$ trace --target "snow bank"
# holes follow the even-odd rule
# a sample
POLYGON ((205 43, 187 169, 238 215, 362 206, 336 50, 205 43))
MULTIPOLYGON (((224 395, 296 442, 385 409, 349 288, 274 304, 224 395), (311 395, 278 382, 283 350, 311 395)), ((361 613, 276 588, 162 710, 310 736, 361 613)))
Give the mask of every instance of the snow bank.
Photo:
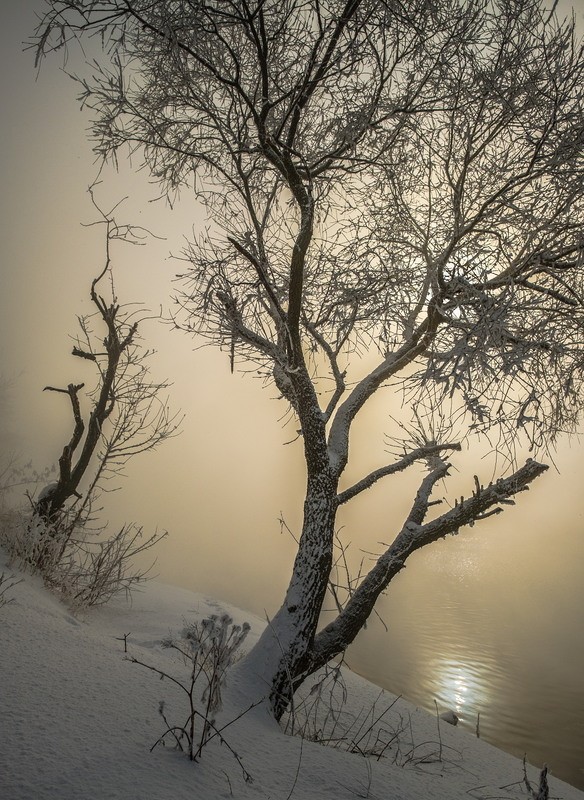
MULTIPOLYGON (((238 623, 248 621, 253 628, 246 643, 251 646, 265 624, 261 620, 193 592, 152 582, 133 594, 131 603, 120 599, 77 618, 45 590, 39 580, 28 575, 9 591, 14 601, 0 609, 0 796, 5 800, 188 800, 213 800, 228 797, 281 800, 354 800, 357 796, 383 800, 526 798, 521 762, 447 723, 438 724, 436 718, 385 692, 346 670, 343 677, 348 697, 342 719, 355 719, 375 706, 376 712, 393 703, 383 720, 387 728, 401 726, 400 750, 388 749, 389 757, 374 760, 287 735, 261 713, 248 713, 225 731, 225 735, 254 779, 248 784, 229 750, 214 742, 207 747, 200 762, 193 763, 171 747, 150 749, 165 728, 157 709, 163 699, 167 716, 183 723, 187 716, 185 697, 175 685, 128 661, 124 653, 125 636, 129 655, 176 675, 188 670, 160 645, 161 640, 180 631, 186 622, 225 610, 238 623)), ((551 778, 551 795, 564 800, 584 800, 584 793, 551 778)), ((236 685, 225 697, 224 720, 235 714, 236 685)), ((537 783, 537 770, 529 769, 529 778, 537 783)), ((0 573, 6 564, 0 552, 0 573)))

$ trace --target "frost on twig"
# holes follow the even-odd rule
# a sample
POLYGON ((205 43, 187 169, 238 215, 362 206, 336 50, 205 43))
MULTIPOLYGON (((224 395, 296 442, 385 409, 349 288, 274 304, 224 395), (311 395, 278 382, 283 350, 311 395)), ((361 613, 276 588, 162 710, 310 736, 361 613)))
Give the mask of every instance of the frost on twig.
POLYGON ((536 789, 531 783, 527 775, 526 758, 524 755, 523 762, 523 781, 532 800, 549 800, 549 788, 547 776, 548 774, 548 767, 544 764, 540 772, 538 786, 536 789))
POLYGON ((187 752, 190 760, 195 761, 201 757, 203 749, 216 737, 230 751, 240 767, 245 781, 252 782, 252 777, 245 768, 240 757, 226 739, 223 733, 226 728, 250 710, 255 704, 246 709, 234 719, 218 728, 215 715, 221 708, 221 689, 225 682, 227 671, 237 658, 239 649, 250 629, 249 624, 236 625, 228 614, 211 616, 185 626, 179 639, 169 638, 162 641, 162 647, 178 652, 189 670, 186 678, 173 677, 169 672, 150 665, 130 655, 127 659, 169 680, 187 696, 188 716, 184 724, 173 724, 167 719, 164 700, 159 703, 159 712, 167 728, 150 749, 165 744, 168 736, 179 750, 187 752), (201 703, 199 708, 198 695, 201 703))

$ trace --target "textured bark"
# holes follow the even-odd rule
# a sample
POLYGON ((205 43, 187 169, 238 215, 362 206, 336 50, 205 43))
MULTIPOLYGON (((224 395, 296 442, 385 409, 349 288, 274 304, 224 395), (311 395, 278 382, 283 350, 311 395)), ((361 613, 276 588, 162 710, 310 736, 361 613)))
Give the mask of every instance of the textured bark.
POLYGON ((85 427, 81 417, 77 392, 81 387, 72 387, 77 390, 72 394, 70 384, 68 392, 71 397, 75 423, 74 433, 70 441, 65 447, 59 460, 60 473, 56 486, 37 503, 36 511, 44 520, 51 521, 56 517, 71 497, 78 496, 78 488, 90 464, 100 440, 102 427, 111 413, 115 400, 113 388, 117 370, 122 354, 131 342, 136 329, 135 325, 128 336, 121 340, 115 325, 115 313, 117 306, 107 310, 111 312, 111 320, 108 326, 109 334, 105 341, 107 353, 107 367, 102 379, 99 395, 90 415, 87 427, 87 432, 77 459, 73 461, 76 450, 80 444, 85 427))
POLYGON ((456 534, 462 526, 471 525, 482 518, 501 512, 500 503, 509 503, 514 495, 529 488, 529 484, 549 468, 545 465, 529 459, 524 466, 506 479, 501 479, 485 488, 478 486, 472 496, 460 502, 448 512, 422 525, 428 506, 429 492, 423 500, 420 492, 404 526, 390 547, 384 552, 353 594, 341 614, 321 631, 314 641, 310 656, 310 670, 314 671, 342 652, 351 644, 370 616, 379 596, 388 586, 390 582, 405 565, 407 558, 415 551, 450 534, 456 534))
POLYGON ((82 438, 85 428, 80 409, 78 394, 85 384, 69 384, 67 389, 59 389, 49 386, 45 387, 45 391, 52 391, 69 394, 74 420, 74 430, 69 441, 64 447, 59 460, 59 478, 54 487, 44 493, 36 503, 36 512, 47 522, 51 521, 69 498, 77 492, 78 481, 72 474, 72 462, 73 456, 82 438))
POLYGON ((275 714, 278 719, 289 704, 295 689, 305 677, 305 667, 309 662, 321 610, 326 592, 333 559, 334 528, 336 509, 336 489, 329 472, 310 479, 304 509, 304 523, 290 583, 282 607, 270 624, 268 636, 274 636, 281 645, 285 641, 272 681, 271 702, 275 714))
POLYGON ((302 428, 307 470, 307 484, 303 515, 303 525, 289 585, 281 607, 269 624, 249 658, 249 667, 268 682, 271 708, 278 719, 288 706, 296 687, 302 682, 313 644, 333 562, 333 547, 336 512, 338 507, 337 492, 338 481, 330 467, 326 442, 326 428, 313 385, 304 368, 300 367, 297 372, 289 373, 302 428))
POLYGON ((335 515, 336 511, 336 488, 329 471, 309 479, 304 507, 304 522, 290 582, 283 603, 246 659, 245 670, 259 678, 267 689, 273 712, 278 719, 289 704, 295 689, 309 673, 304 674, 305 666, 309 660, 332 565, 335 515))
POLYGON ((284 602, 246 659, 245 669, 260 677, 269 697, 272 712, 278 720, 288 707, 294 692, 308 676, 346 650, 367 621, 380 595, 404 566, 408 557, 415 551, 486 517, 501 512, 501 504, 510 504, 514 495, 529 488, 529 484, 547 470, 547 466, 530 459, 511 476, 486 487, 477 484, 471 496, 459 502, 449 511, 425 523, 424 519, 431 504, 431 493, 436 482, 447 475, 449 464, 442 464, 424 478, 405 523, 392 544, 382 555, 354 592, 341 613, 318 634, 317 627, 332 565, 335 519, 338 503, 335 495, 336 483, 331 469, 309 480, 304 508, 304 524, 292 575, 284 602))

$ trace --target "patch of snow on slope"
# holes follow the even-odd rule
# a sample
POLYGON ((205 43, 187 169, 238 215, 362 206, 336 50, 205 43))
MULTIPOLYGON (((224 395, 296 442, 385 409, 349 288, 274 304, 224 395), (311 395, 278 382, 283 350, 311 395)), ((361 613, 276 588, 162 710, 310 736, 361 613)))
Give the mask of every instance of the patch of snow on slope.
MULTIPOLYGON (((185 695, 168 680, 160 681, 153 673, 126 660, 123 637, 127 635, 128 654, 175 675, 188 669, 159 644, 168 635, 177 635, 186 622, 225 610, 238 624, 247 621, 253 626, 245 646, 252 646, 266 623, 238 610, 183 589, 148 582, 128 603, 122 598, 77 618, 48 593, 37 578, 24 574, 24 580, 10 591, 14 601, 0 610, 0 797, 6 800, 217 800, 230 797, 260 800, 353 800, 358 796, 378 800, 525 798, 521 762, 464 732, 445 724, 439 727, 444 756, 442 762, 396 765, 389 759, 373 760, 287 735, 259 709, 245 715, 224 732, 228 742, 236 750, 254 780, 247 784, 232 754, 215 740, 204 750, 202 759, 194 764, 172 747, 149 749, 165 729, 157 708, 163 699, 168 717, 182 723, 187 718, 185 695)), ((356 715, 373 705, 396 700, 386 692, 380 701, 378 688, 348 671, 343 672, 348 694, 346 713, 356 715)), ((438 739, 436 718, 399 699, 390 711, 407 719, 417 743, 429 742, 434 753, 438 739)), ((552 796, 566 800, 584 800, 584 793, 551 779, 552 796)), ((223 722, 239 712, 237 684, 224 694, 223 722)), ((529 769, 530 780, 537 783, 537 770, 529 769)), ((0 573, 7 561, 0 552, 0 573)))

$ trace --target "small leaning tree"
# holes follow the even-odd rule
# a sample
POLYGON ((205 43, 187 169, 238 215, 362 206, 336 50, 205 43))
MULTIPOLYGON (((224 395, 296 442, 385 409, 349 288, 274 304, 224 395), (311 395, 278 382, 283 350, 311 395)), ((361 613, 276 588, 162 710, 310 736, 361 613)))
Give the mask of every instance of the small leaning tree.
POLYGON ((187 248, 178 325, 228 350, 232 363, 251 365, 274 384, 295 415, 303 442, 307 476, 302 529, 288 589, 280 609, 240 668, 265 680, 274 716, 281 717, 295 688, 310 674, 346 649, 371 614, 377 599, 413 551, 499 511, 547 468, 533 459, 518 464, 512 456, 521 437, 538 450, 575 426, 582 397, 584 325, 583 301, 584 199, 584 55, 571 20, 561 21, 538 0, 128 0, 48 0, 33 43, 38 57, 93 37, 92 61, 78 74, 82 103, 93 112, 92 135, 95 152, 105 160, 136 154, 168 195, 192 187, 209 214, 210 229, 187 248), (319 620, 334 562, 335 519, 339 508, 377 483, 420 462, 426 468, 408 514, 369 573, 359 579, 335 619, 319 630, 319 620), (414 424, 394 457, 349 486, 345 478, 352 424, 377 392, 406 397, 414 424), (448 478, 450 459, 471 433, 488 433, 511 455, 499 479, 485 486, 470 478, 468 496, 439 510, 432 496, 438 482, 448 478), (356 371, 365 350, 376 361, 365 376, 356 371))
MULTIPOLYGON (((67 395, 71 406, 73 429, 59 456, 57 479, 45 487, 33 504, 33 514, 45 524, 50 535, 59 538, 64 548, 77 527, 83 527, 90 521, 95 500, 111 481, 121 476, 127 462, 135 456, 155 449, 166 440, 177 434, 180 423, 179 415, 171 412, 164 394, 170 384, 151 382, 148 361, 153 352, 142 347, 139 328, 151 315, 138 304, 121 304, 116 294, 112 260, 112 246, 119 242, 143 246, 148 232, 137 226, 117 223, 112 212, 104 212, 95 201, 93 186, 89 190, 92 202, 100 217, 93 225, 103 225, 105 249, 103 264, 91 282, 89 296, 94 313, 78 317, 80 332, 74 340, 72 355, 92 364, 95 384, 87 390, 84 382, 63 387, 46 386, 43 390, 67 395), (90 409, 84 413, 83 406, 88 399, 90 409), (83 389, 86 396, 79 398, 83 389)), ((108 486, 107 491, 114 491, 117 486, 108 486)))

